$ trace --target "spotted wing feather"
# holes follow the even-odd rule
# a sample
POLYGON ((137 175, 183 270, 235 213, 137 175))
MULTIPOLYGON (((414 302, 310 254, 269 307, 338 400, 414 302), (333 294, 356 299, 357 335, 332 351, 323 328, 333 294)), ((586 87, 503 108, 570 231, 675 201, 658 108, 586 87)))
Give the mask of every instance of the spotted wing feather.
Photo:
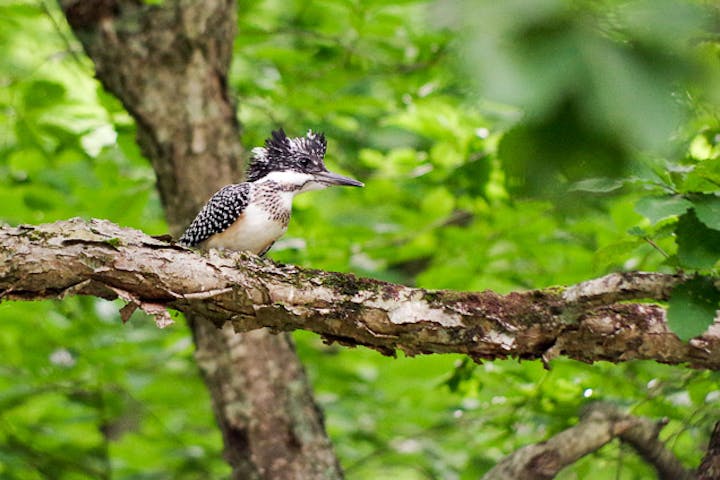
POLYGON ((196 246, 216 234, 223 232, 237 220, 249 203, 250 191, 251 187, 249 183, 227 185, 212 196, 180 238, 179 243, 185 246, 191 247, 196 246))

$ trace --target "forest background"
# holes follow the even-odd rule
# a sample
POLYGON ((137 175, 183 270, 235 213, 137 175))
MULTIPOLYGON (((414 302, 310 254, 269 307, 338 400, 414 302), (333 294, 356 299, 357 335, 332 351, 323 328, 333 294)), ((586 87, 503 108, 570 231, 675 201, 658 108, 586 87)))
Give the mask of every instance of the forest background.
MULTIPOLYGON (((277 261, 435 289, 514 291, 575 283, 618 270, 715 273, 720 251, 720 149, 719 84, 720 10, 711 2, 662 0, 653 2, 528 0, 500 2, 327 1, 238 2, 238 28, 229 80, 245 147, 259 146, 274 127, 299 136, 309 128, 325 132, 329 139, 328 165, 366 182, 363 191, 338 189, 298 196, 289 232, 268 255, 277 261)), ((326 419, 328 432, 349 479, 475 479, 507 454, 572 426, 589 401, 607 400, 637 415, 670 420, 661 436, 688 468, 699 464, 720 409, 720 378, 715 372, 644 362, 585 364, 558 357, 547 370, 539 361, 498 360, 477 365, 458 355, 387 358, 371 351, 326 344, 310 332, 293 334, 326 419)), ((57 478, 226 478, 228 471, 207 393, 194 362, 192 338, 182 320, 161 331, 141 312, 122 325, 117 312, 123 303, 82 297, 57 301, 1 303, 0 313, 0 478, 57 478)), ((102 218, 152 234, 168 233, 153 171, 135 143, 136 125, 119 101, 94 80, 93 66, 53 1, 4 1, 0 7, 0 219, 12 225, 45 223, 72 217, 102 218)), ((563 478, 638 479, 652 476, 652 468, 618 441, 568 468, 563 478)), ((701 279, 671 302, 673 327, 684 339, 703 333, 720 298, 712 287, 706 299, 707 283, 701 279)))

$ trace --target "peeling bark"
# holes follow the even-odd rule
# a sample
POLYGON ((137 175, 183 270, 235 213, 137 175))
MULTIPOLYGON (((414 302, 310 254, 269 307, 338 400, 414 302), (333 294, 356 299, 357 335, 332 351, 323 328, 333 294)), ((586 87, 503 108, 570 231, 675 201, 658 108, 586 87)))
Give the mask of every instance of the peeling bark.
MULTIPOLYGON (((178 0, 150 3, 140 0, 59 0, 71 27, 95 65, 96 75, 106 89, 117 96, 136 121, 138 145, 152 164, 171 233, 177 236, 216 189, 243 178, 243 149, 240 143, 234 103, 227 90, 227 76, 236 33, 236 2, 232 0, 178 0)), ((300 363, 294 352, 290 338, 265 335, 239 336, 226 329, 218 330, 203 316, 201 311, 186 311, 197 349, 196 357, 211 395, 214 411, 224 438, 226 457, 233 468, 233 479, 338 479, 342 474, 300 363)), ((122 286, 138 278, 131 270, 117 271, 124 278, 112 288, 100 288, 107 294, 125 296, 138 307, 152 310, 164 302, 157 302, 122 286)), ((148 293, 162 297, 164 289, 149 286, 152 281, 148 278, 148 293)), ((77 284, 78 292, 91 287, 77 284)), ((122 315, 131 314, 132 305, 122 315)))
POLYGON ((684 468, 671 451, 659 440, 658 435, 665 422, 655 422, 649 419, 630 415, 609 404, 603 403, 594 403, 586 410, 578 424, 559 433, 544 442, 524 447, 505 458, 483 476, 483 480, 551 480, 564 468, 574 463, 582 457, 599 449, 614 439, 619 438, 634 448, 647 462, 655 467, 659 480, 691 480, 696 478, 693 472, 684 468))
POLYGON ((81 294, 113 299, 120 295, 155 315, 159 305, 209 319, 219 327, 229 320, 237 332, 268 327, 273 333, 305 328, 323 336, 326 341, 352 345, 362 345, 392 356, 398 348, 410 355, 430 353, 465 353, 477 361, 511 357, 547 360, 559 354, 586 362, 601 360, 618 362, 636 359, 651 359, 670 364, 686 363, 698 368, 716 369, 720 367, 720 330, 716 323, 702 336, 683 343, 667 328, 664 308, 654 304, 614 303, 637 299, 666 300, 672 286, 683 280, 683 276, 636 272, 614 274, 564 289, 558 287, 499 295, 491 291, 475 292, 431 291, 342 274, 282 265, 245 253, 224 254, 213 250, 204 256, 106 221, 74 219, 68 222, 0 229, 0 295, 7 299, 32 299, 81 294), (606 304, 598 305, 597 288, 602 289, 606 304))

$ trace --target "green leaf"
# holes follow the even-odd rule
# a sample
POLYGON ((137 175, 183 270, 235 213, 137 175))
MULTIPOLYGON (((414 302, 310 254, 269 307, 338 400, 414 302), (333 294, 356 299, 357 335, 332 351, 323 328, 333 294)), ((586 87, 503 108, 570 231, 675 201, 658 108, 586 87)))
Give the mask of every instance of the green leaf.
POLYGON ((427 195, 423 199, 421 203, 421 209, 424 214, 427 214, 428 218, 438 218, 450 214, 454 205, 454 198, 450 192, 444 187, 438 187, 429 191, 427 195))
POLYGON ((571 191, 583 191, 597 193, 606 193, 617 190, 622 187, 624 183, 624 179, 618 179, 603 177, 598 178, 591 178, 579 181, 572 184, 569 189, 571 191))
POLYGON ((463 152, 459 151, 454 143, 439 141, 430 149, 430 157, 434 164, 440 165, 442 167, 447 168, 456 167, 462 164, 464 160, 463 152))
POLYGON ((716 289, 712 280, 708 277, 698 276, 676 287, 673 291, 669 302, 668 315, 668 323, 673 332, 677 334, 682 340, 688 340, 702 334, 713 321, 720 301, 720 292, 716 289))
POLYGON ((61 102, 65 95, 65 87, 61 84, 53 81, 43 80, 37 80, 29 85, 25 90, 23 99, 25 107, 29 110, 46 108, 61 102))
POLYGON ((645 230, 638 226, 633 226, 626 231, 630 235, 638 237, 647 237, 649 234, 649 232, 645 230))
POLYGON ((720 197, 713 195, 700 195, 691 197, 695 212, 699 220, 709 227, 715 230, 720 230, 720 197))
MULTIPOLYGON (((717 191, 717 185, 720 184, 720 158, 710 158, 703 161, 697 165, 689 179, 685 183, 683 187, 687 188, 693 186, 701 181, 704 181, 713 186, 713 191, 717 191), (698 177, 698 179, 694 179, 693 177, 698 177)), ((716 145, 715 148, 720 150, 720 145, 716 145)))
POLYGON ((638 239, 628 241, 616 242, 602 247, 596 251, 593 259, 596 269, 605 268, 612 265, 622 265, 636 248, 644 243, 642 240, 638 239))
POLYGON ((684 214, 693 204, 688 200, 680 196, 665 196, 654 196, 641 198, 636 204, 635 209, 638 213, 646 217, 654 224, 662 220, 675 216, 684 214))
POLYGON ((465 358, 456 364, 454 369, 444 383, 450 390, 452 392, 458 392, 464 383, 466 383, 473 378, 477 365, 468 359, 470 358, 465 358))
POLYGON ((700 269, 708 269, 712 268, 720 257, 720 231, 714 230, 709 228, 699 221, 693 209, 680 217, 676 230, 676 240, 678 247, 677 256, 681 266, 689 268, 700 269))
POLYGON ((717 159, 720 153, 717 142, 715 138, 719 133, 715 130, 707 130, 702 132, 691 141, 688 151, 691 156, 699 160, 706 160, 717 159))

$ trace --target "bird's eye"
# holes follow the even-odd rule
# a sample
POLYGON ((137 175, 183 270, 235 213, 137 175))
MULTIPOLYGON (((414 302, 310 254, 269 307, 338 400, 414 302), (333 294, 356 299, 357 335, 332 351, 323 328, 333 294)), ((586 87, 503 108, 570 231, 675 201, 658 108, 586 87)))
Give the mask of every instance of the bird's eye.
POLYGON ((311 168, 312 167, 314 162, 311 158, 307 157, 301 157, 300 161, 300 165, 305 169, 311 168))

